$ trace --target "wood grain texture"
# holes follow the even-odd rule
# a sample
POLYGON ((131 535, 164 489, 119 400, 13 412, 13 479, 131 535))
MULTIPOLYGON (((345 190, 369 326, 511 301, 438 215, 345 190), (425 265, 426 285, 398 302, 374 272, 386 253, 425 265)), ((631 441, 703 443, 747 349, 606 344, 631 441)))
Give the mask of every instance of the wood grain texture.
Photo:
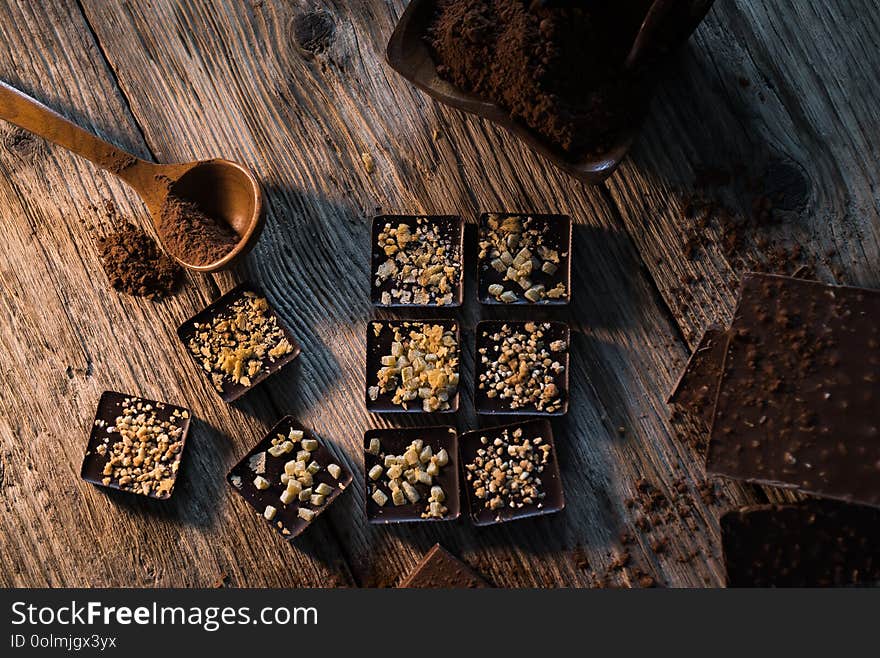
MULTIPOLYGON (((2 243, 2 330, 3 384, 0 390, 3 531, 0 540, 0 581, 3 585, 92 586, 212 585, 227 576, 252 585, 281 586, 288 582, 281 569, 265 571, 259 565, 276 562, 295 572, 304 584, 351 583, 332 533, 322 526, 305 542, 309 550, 294 554, 270 542, 252 544, 249 536, 263 531, 254 516, 230 505, 223 476, 234 453, 230 436, 240 442, 255 441, 264 428, 263 421, 224 405, 207 388, 179 346, 174 330, 180 321, 210 300, 216 289, 209 281, 191 278, 182 296, 160 303, 125 298, 108 289, 93 238, 114 224, 103 210, 103 199, 111 199, 123 214, 149 230, 150 222, 138 199, 122 185, 85 162, 5 124, 2 128, 0 202, 6 238, 2 243), (78 480, 79 468, 98 398, 103 389, 114 389, 186 405, 198 416, 185 456, 179 491, 168 505, 101 490, 78 480)), ((28 1, 4 5, 0 75, 88 127, 145 157, 151 154, 75 2, 54 4, 42 10, 28 1)))
MULTIPOLYGON (((664 400, 703 324, 728 312, 732 268, 716 253, 696 263, 682 262, 674 188, 690 184, 691 168, 717 140, 713 131, 692 125, 694 112, 726 115, 725 101, 681 91, 721 84, 727 49, 744 59, 763 48, 763 76, 782 76, 768 30, 781 31, 779 9, 719 3, 676 69, 683 72, 655 102, 653 117, 633 156, 605 187, 589 188, 567 178, 492 125, 437 105, 396 77, 383 63, 384 43, 405 3, 400 0, 312 1, 285 0, 122 3, 93 0, 63 3, 39 17, 24 0, 2 10, 0 74, 94 130, 117 126, 119 143, 163 162, 222 155, 252 165, 267 186, 269 215, 263 240, 234 273, 191 280, 185 294, 157 305, 121 297, 105 289, 93 243, 82 223, 99 221, 87 206, 109 197, 146 225, 144 211, 126 189, 63 153, 7 129, 0 154, 2 217, 13 235, 3 246, 2 303, 10 322, 0 335, 4 387, 0 394, 4 525, 0 537, 1 584, 212 585, 222 572, 231 586, 394 585, 437 540, 501 586, 593 586, 607 573, 612 584, 638 585, 641 572, 671 586, 721 585, 717 516, 724 506, 706 504, 694 490, 705 479, 701 455, 670 421, 664 400), (389 423, 363 409, 363 341, 369 317, 369 216, 380 211, 460 213, 472 223, 479 211, 511 209, 570 213, 574 218, 573 306, 546 316, 570 321, 573 330, 571 412, 555 425, 568 509, 555 517, 478 530, 466 523, 381 529, 366 525, 360 486, 339 499, 300 540, 286 546, 222 483, 222 475, 280 415, 292 413, 328 441, 361 481, 363 430, 389 423), (190 406, 201 419, 186 458, 184 482, 169 511, 98 492, 75 477, 93 408, 104 387, 154 395, 190 406), (261 283, 305 349, 297 364, 231 408, 220 404, 177 344, 172 331, 178 322, 244 277, 261 283), (640 531, 636 484, 643 477, 680 502, 688 514, 640 531), (681 276, 703 274, 687 312, 678 301, 681 276), (630 563, 611 568, 622 552, 621 535, 632 535, 630 563)), ((833 79, 801 71, 798 93, 773 106, 743 92, 742 106, 764 117, 763 139, 792 139, 772 132, 796 115, 814 120, 831 105, 848 116, 857 110, 842 105, 833 79)), ((454 419, 461 431, 478 425, 470 400, 474 324, 504 311, 479 309, 470 270, 465 307, 458 315, 465 328, 463 409, 454 419)), ((828 198, 867 198, 870 158, 864 155, 841 189, 828 171, 816 169, 811 188, 828 198)), ((849 250, 876 255, 876 222, 858 222, 849 250)), ((834 24, 835 11, 800 3, 792 12, 811 26, 834 24)), ((723 483, 725 505, 765 500, 758 490, 723 483)), ((785 33, 806 54, 811 31, 785 33)), ((840 154, 857 146, 850 135, 837 137, 840 154)), ((730 142, 758 138, 741 125, 730 142)), ((394 422, 447 422, 438 418, 394 422)))

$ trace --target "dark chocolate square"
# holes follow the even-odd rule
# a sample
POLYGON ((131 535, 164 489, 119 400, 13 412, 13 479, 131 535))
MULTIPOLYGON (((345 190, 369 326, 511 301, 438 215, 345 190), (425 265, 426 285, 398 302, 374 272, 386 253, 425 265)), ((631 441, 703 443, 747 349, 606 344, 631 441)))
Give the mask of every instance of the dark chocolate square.
POLYGON ((400 584, 399 588, 454 589, 487 588, 491 587, 487 582, 466 564, 452 555, 439 544, 435 544, 422 559, 411 574, 400 584))
POLYGON ((533 405, 513 409, 509 400, 504 400, 497 396, 493 398, 488 397, 486 388, 480 389, 480 376, 486 373, 486 365, 482 363, 481 349, 487 348, 487 354, 491 359, 492 350, 496 343, 491 337, 505 326, 522 333, 527 322, 482 321, 476 325, 476 340, 475 373, 474 393, 475 407, 478 414, 491 415, 515 415, 560 416, 565 415, 568 411, 570 332, 569 326, 562 322, 533 322, 537 325, 548 324, 549 328, 545 333, 543 343, 549 347, 550 343, 557 340, 564 340, 566 347, 563 353, 551 353, 564 367, 563 371, 555 375, 554 382, 558 389, 562 402, 560 409, 551 413, 538 409, 533 405))
POLYGON ((101 445, 112 446, 118 440, 119 434, 112 430, 118 417, 127 401, 139 402, 152 407, 147 413, 155 413, 157 420, 172 422, 181 429, 181 446, 170 463, 181 463, 192 414, 185 408, 112 391, 105 391, 99 401, 89 440, 81 468, 81 478, 93 484, 162 500, 170 498, 173 492, 179 470, 175 471, 167 495, 160 495, 155 490, 148 494, 137 491, 132 491, 120 485, 118 480, 111 480, 109 484, 104 482, 103 470, 109 459, 108 455, 102 455, 99 451, 101 445))
POLYGON ((438 215, 381 215, 373 219, 371 233, 371 301, 378 308, 441 308, 460 307, 463 302, 464 221, 460 216, 438 215), (392 301, 388 303, 382 303, 383 293, 389 293, 395 286, 393 280, 387 280, 377 285, 377 270, 388 258, 378 243, 379 236, 386 223, 407 224, 414 231, 420 218, 437 228, 438 233, 449 241, 453 247, 452 259, 456 264, 456 273, 451 292, 452 300, 450 304, 428 303, 407 303, 392 301))
POLYGON ((565 286, 566 294, 558 299, 545 298, 537 302, 531 302, 523 296, 524 291, 518 284, 505 280, 505 274, 494 269, 489 256, 478 259, 478 268, 477 281, 479 302, 488 305, 515 306, 567 306, 571 300, 571 268, 572 222, 570 216, 557 214, 509 213, 484 213, 479 217, 478 232, 478 242, 482 241, 486 233, 490 216, 532 218, 534 226, 540 230, 547 229, 544 237, 546 247, 559 251, 560 259, 557 271, 551 275, 536 269, 530 278, 535 285, 542 284, 548 291, 561 282, 565 286), (498 300, 489 293, 489 287, 494 284, 500 284, 517 294, 517 301, 506 303, 498 300))
POLYGON ((719 325, 713 324, 706 328, 667 401, 668 404, 675 404, 694 417, 701 419, 707 428, 711 425, 715 406, 715 400, 721 375, 724 358, 727 347, 727 332, 719 325))
POLYGON ((459 383, 454 396, 448 401, 450 408, 444 411, 425 412, 420 399, 413 400, 406 408, 393 402, 393 393, 380 393, 376 400, 372 400, 369 393, 370 386, 376 386, 378 370, 382 367, 381 358, 390 353, 393 337, 393 329, 397 327, 425 325, 439 325, 455 334, 458 350, 457 360, 460 374, 461 335, 457 321, 445 320, 428 320, 370 321, 367 325, 366 350, 366 374, 365 403, 368 410, 375 413, 455 413, 459 408, 461 381, 459 383), (374 329, 376 325, 380 328, 378 337, 374 329))
POLYGON ((458 435, 454 428, 446 426, 424 428, 396 428, 368 430, 365 434, 364 441, 366 497, 366 514, 370 523, 381 524, 430 521, 431 522, 456 520, 460 515, 460 496, 458 458, 458 435), (400 455, 413 441, 421 438, 426 445, 430 445, 434 454, 445 448, 449 456, 449 462, 434 479, 434 484, 442 487, 446 495, 445 505, 449 510, 443 518, 422 518, 421 514, 425 511, 431 487, 422 483, 413 485, 421 496, 421 500, 414 504, 408 502, 404 505, 396 506, 391 502, 391 491, 383 483, 383 477, 376 481, 371 480, 368 474, 370 469, 377 464, 384 467, 384 454, 400 455), (377 485, 390 498, 384 506, 380 506, 370 497, 373 486, 377 485), (380 440, 381 452, 378 457, 365 451, 373 438, 380 440))
POLYGON ((277 511, 273 520, 265 520, 286 539, 293 539, 300 534, 341 495, 347 486, 352 482, 353 476, 342 461, 334 457, 325 444, 307 429, 299 425, 291 415, 281 419, 254 448, 249 451, 228 473, 227 481, 257 512, 261 519, 267 505, 272 505, 277 511), (286 488, 281 482, 281 476, 285 471, 285 463, 295 459, 299 446, 297 442, 292 452, 276 457, 271 456, 267 451, 272 445, 272 441, 280 434, 288 436, 291 429, 303 431, 303 439, 314 439, 318 441, 318 447, 310 457, 322 467, 313 477, 315 487, 323 482, 333 489, 326 497, 324 504, 317 507, 307 502, 301 502, 296 498, 285 506, 279 498, 286 488), (256 473, 252 467, 251 460, 258 460, 259 453, 265 453, 264 473, 256 473), (310 521, 300 518, 298 512, 301 506, 314 510, 317 515, 310 521), (258 489, 253 482, 258 474, 269 481, 269 488, 262 490, 258 489), (337 464, 341 469, 340 479, 334 478, 326 468, 331 464, 337 464))
POLYGON ((834 286, 781 276, 749 274, 744 277, 742 292, 732 325, 716 407, 706 471, 746 481, 799 489, 805 493, 880 506, 880 344, 880 291, 834 286))
POLYGON ((294 351, 274 359, 267 355, 263 357, 261 370, 252 377, 249 386, 245 386, 224 376, 219 389, 215 386, 210 373, 206 372, 199 358, 190 350, 189 341, 197 331, 195 325, 210 322, 218 315, 229 309, 234 302, 248 292, 265 298, 265 294, 256 286, 249 283, 244 283, 237 286, 182 324, 178 328, 177 333, 187 352, 209 379, 211 386, 225 402, 232 402, 244 395, 298 357, 302 349, 269 303, 267 315, 275 318, 279 327, 294 351))
POLYGON ((844 587, 880 585, 880 510, 833 501, 808 500, 789 505, 764 505, 748 507, 726 513, 721 519, 722 541, 729 587, 844 587))
POLYGON ((550 423, 547 419, 536 419, 499 427, 471 431, 461 435, 459 442, 460 450, 459 456, 463 481, 472 521, 477 526, 491 525, 560 512, 565 506, 563 487, 560 475, 556 448, 550 423), (467 465, 474 463, 479 449, 483 447, 481 438, 486 436, 490 443, 506 429, 512 431, 519 428, 523 429, 523 438, 531 440, 539 437, 551 447, 550 458, 541 476, 542 486, 545 496, 541 503, 536 503, 519 508, 502 507, 499 511, 486 508, 482 499, 476 497, 472 483, 467 480, 467 465))

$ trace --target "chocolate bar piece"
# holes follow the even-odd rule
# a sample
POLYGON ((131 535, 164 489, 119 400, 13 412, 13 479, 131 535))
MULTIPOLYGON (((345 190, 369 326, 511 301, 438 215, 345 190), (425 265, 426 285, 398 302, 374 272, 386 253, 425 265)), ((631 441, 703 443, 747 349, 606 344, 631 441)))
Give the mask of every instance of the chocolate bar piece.
POLYGON ((260 290, 252 284, 244 283, 234 288, 181 325, 177 331, 178 336, 201 370, 210 378, 212 386, 225 402, 235 401, 298 357, 302 350, 260 290))
POLYGON ((93 484, 162 500, 170 498, 174 490, 192 415, 185 408, 112 391, 105 391, 100 398, 81 469, 81 478, 93 484))
POLYGON ((371 234, 371 301, 376 307, 385 308, 459 307, 463 301, 463 283, 464 221, 460 216, 432 215, 383 215, 373 218, 371 234), (419 277, 411 274, 413 267, 422 273, 419 277))
POLYGON ((675 404, 694 417, 703 421, 707 427, 711 427, 716 396, 727 345, 727 334, 720 325, 712 324, 704 332, 667 401, 668 404, 675 404))
POLYGON ((290 415, 280 420, 254 448, 250 451, 231 469, 226 480, 270 525, 286 539, 292 539, 300 534, 343 493, 353 479, 352 474, 341 461, 334 457, 328 448, 307 430, 298 425, 290 415))
POLYGON ((488 305, 534 305, 557 306, 570 304, 571 298, 571 266, 572 220, 566 215, 515 213, 485 213, 480 216, 478 224, 478 296, 480 303, 488 305))
POLYGON ((456 321, 445 319, 419 321, 373 321, 368 323, 366 341, 366 377, 365 406, 372 413, 455 413, 458 409, 460 399, 459 384, 461 339, 459 325, 456 321), (424 355, 409 359, 417 351, 424 355))
POLYGON ((485 415, 505 415, 560 416, 568 413, 570 329, 565 322, 524 322, 480 321, 476 327, 476 352, 474 402, 477 413, 485 415), (506 354, 513 343, 517 348, 506 354))
POLYGON ((460 437, 460 458, 472 523, 477 526, 491 525, 558 512, 564 509, 565 501, 551 425, 545 418, 504 426, 467 432, 460 437), (516 465, 526 472, 527 476, 491 465, 510 461, 512 455, 520 462, 516 465), (522 480, 514 486, 510 486, 515 478, 522 480))
POLYGON ((490 588, 489 584, 468 566, 453 556, 439 544, 435 544, 419 563, 411 574, 400 584, 399 588, 459 589, 472 588, 490 588))
POLYGON ((835 587, 880 585, 880 511, 873 508, 831 501, 808 500, 794 505, 769 505, 753 506, 729 512, 721 518, 722 540, 729 587, 835 587))
MULTIPOLYGON (((458 462, 458 436, 455 428, 444 426, 424 428, 401 428, 373 429, 366 431, 364 439, 366 495, 366 512, 369 522, 379 524, 430 521, 449 521, 457 519, 460 515, 459 475, 458 462), (430 454, 424 462, 419 459, 418 464, 434 473, 429 482, 407 481, 406 487, 410 487, 417 493, 418 501, 412 502, 401 489, 400 500, 394 501, 394 492, 391 487, 390 469, 386 460, 387 456, 403 456, 414 441, 423 441, 422 450, 430 448, 430 454), (438 512, 443 512, 439 516, 431 515, 432 489, 440 487, 443 499, 439 501, 438 512), (371 445, 377 440, 379 452, 375 454, 370 451, 371 445)), ((409 467, 404 464, 399 467, 401 472, 396 481, 400 483, 407 479, 402 475, 409 467)))
POLYGON ((742 293, 734 319, 719 392, 707 460, 707 472, 747 481, 799 489, 803 492, 877 506, 880 501, 880 291, 834 286, 774 275, 749 274, 744 277, 742 293))

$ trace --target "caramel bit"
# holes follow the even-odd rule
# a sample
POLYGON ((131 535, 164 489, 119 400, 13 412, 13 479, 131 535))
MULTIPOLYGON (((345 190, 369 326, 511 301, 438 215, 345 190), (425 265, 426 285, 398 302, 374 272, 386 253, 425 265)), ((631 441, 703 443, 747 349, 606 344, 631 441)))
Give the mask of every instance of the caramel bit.
POLYGON ((530 303, 538 303, 546 299, 558 300, 567 297, 568 291, 565 284, 560 281, 551 287, 534 281, 535 273, 540 272, 550 277, 556 275, 562 260, 568 254, 551 248, 544 242, 549 229, 546 225, 540 230, 532 226, 535 222, 533 217, 489 215, 485 228, 481 227, 479 247, 479 258, 481 262, 489 261, 489 265, 497 272, 504 275, 503 282, 490 285, 488 291, 491 296, 502 303, 513 303, 521 300, 521 296, 530 303))
POLYGON ((453 304, 455 290, 460 283, 461 271, 461 261, 460 244, 456 243, 450 235, 444 235, 440 226, 423 217, 415 219, 415 228, 404 222, 398 224, 386 223, 378 236, 378 247, 387 259, 380 264, 375 273, 375 285, 379 287, 390 281, 391 289, 382 293, 381 302, 385 306, 394 303, 418 305, 432 305, 443 306, 453 304))
POLYGON ((550 323, 524 323, 522 332, 507 324, 503 325, 500 331, 492 333, 485 331, 482 336, 490 338, 493 343, 490 347, 482 347, 477 351, 480 365, 477 385, 479 390, 485 391, 488 398, 508 401, 511 409, 533 407, 538 411, 553 413, 561 409, 564 404, 563 395, 557 384, 557 378, 566 368, 557 358, 568 348, 565 340, 556 340, 547 345, 545 335, 551 328, 550 323))
POLYGON ((376 401, 381 393, 392 393, 392 403, 407 409, 412 402, 420 401, 425 412, 445 411, 450 409, 450 401, 455 396, 459 381, 459 347, 454 331, 446 330, 442 325, 417 322, 406 322, 388 329, 394 332, 390 353, 381 358, 382 366, 376 374, 377 385, 370 387, 368 392, 371 399, 376 401))
POLYGON ((169 420, 160 420, 152 403, 136 398, 127 398, 123 401, 120 415, 116 417, 113 426, 106 428, 109 435, 118 435, 119 439, 112 443, 108 440, 97 448, 98 453, 108 458, 102 472, 104 485, 110 485, 115 482, 120 489, 134 493, 162 498, 170 497, 175 484, 183 442, 183 424, 175 422, 184 415, 175 411, 169 420))
POLYGON ((483 436, 479 439, 482 445, 473 461, 465 465, 465 477, 476 499, 482 501, 483 508, 499 512, 504 509, 521 509, 528 506, 543 507, 543 501, 546 495, 542 485, 541 475, 550 460, 551 448, 541 437, 523 440, 523 429, 517 428, 513 430, 505 429, 496 437, 483 436))
POLYGON ((237 384, 248 388, 253 382, 255 377, 265 370, 266 366, 295 351, 270 308, 267 299, 252 292, 245 292, 225 309, 219 312, 208 322, 194 324, 195 332, 188 342, 188 347, 211 377, 214 387, 222 393, 226 384, 237 384))

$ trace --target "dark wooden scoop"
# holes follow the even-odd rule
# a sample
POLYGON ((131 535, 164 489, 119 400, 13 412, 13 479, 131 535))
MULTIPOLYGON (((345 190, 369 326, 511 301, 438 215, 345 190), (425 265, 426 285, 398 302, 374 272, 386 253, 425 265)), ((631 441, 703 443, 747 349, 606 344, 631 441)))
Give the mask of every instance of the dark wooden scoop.
POLYGON ((82 129, 34 99, 0 81, 0 117, 26 130, 53 142, 85 158, 122 179, 136 191, 148 208, 154 225, 158 228, 164 203, 170 191, 182 199, 196 203, 210 216, 229 225, 239 237, 239 241, 231 251, 218 261, 203 266, 185 262, 186 254, 170 254, 187 269, 203 272, 212 272, 226 268, 248 251, 257 241, 265 219, 262 189, 254 174, 243 165, 223 159, 211 159, 177 164, 161 165, 138 158, 82 129))
MULTIPOLYGON (((603 153, 574 157, 563 153, 542 136, 511 117, 509 112, 498 105, 456 88, 437 74, 436 64, 424 39, 436 6, 435 0, 412 0, 396 26, 387 47, 386 58, 390 66, 411 83, 437 100, 457 109, 489 119, 510 131, 534 150, 574 177, 589 184, 598 184, 611 175, 626 155, 640 127, 637 122, 603 153)), ((691 33, 711 6, 713 0, 656 0, 640 29, 630 54, 635 66, 665 38, 667 46, 680 45, 691 33), (688 21, 673 30, 664 30, 669 19, 675 20, 679 14, 666 4, 687 5, 688 21)))

